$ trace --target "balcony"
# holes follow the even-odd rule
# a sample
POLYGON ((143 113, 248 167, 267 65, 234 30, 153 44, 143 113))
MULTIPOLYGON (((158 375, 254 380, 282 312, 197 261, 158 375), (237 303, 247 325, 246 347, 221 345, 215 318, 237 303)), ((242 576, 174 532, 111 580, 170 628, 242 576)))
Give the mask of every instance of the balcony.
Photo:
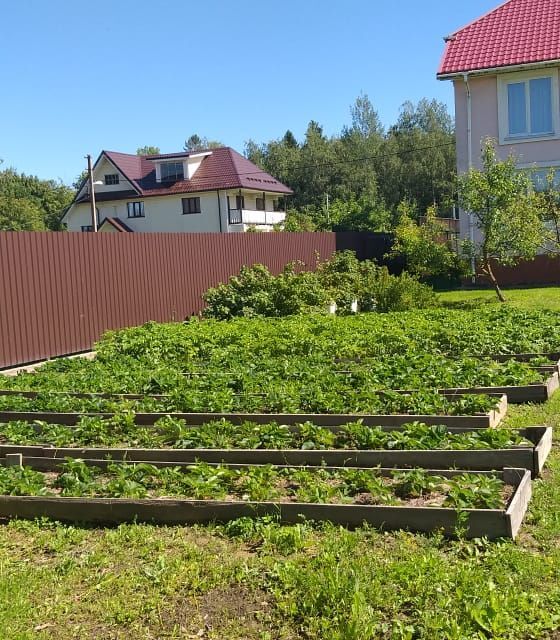
POLYGON ((263 225, 270 226, 282 223, 285 219, 285 211, 268 211, 244 209, 230 209, 228 213, 228 220, 230 225, 263 225))

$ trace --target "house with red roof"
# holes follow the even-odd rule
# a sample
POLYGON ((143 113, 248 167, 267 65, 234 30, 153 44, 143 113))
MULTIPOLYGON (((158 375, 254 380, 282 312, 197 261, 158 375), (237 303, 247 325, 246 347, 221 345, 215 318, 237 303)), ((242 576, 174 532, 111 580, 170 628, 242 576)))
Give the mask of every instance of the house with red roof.
MULTIPOLYGON (((102 150, 93 167, 94 196, 99 232, 240 232, 253 227, 267 232, 285 220, 285 211, 281 209, 281 202, 292 193, 290 189, 228 146, 209 150, 153 155, 135 155, 102 150)), ((85 181, 63 219, 69 231, 93 231, 89 181, 85 181)))
MULTIPOLYGON (((531 169, 537 189, 551 168, 560 168, 560 97, 559 80, 560 58, 560 0, 509 0, 488 13, 468 24, 445 38, 445 49, 437 75, 438 79, 452 81, 454 85, 457 158, 457 172, 462 173, 473 167, 481 167, 481 141, 488 136, 496 140, 498 156, 504 159, 513 153, 520 169, 531 169)), ((460 221, 461 237, 475 237, 475 231, 467 216, 462 212, 460 221)))

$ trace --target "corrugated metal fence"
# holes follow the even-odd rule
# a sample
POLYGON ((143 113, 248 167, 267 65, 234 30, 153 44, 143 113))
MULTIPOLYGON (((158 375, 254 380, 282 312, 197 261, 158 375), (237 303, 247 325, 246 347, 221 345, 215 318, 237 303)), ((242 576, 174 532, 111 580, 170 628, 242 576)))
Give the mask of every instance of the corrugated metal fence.
POLYGON ((105 330, 138 325, 150 320, 163 321, 180 320, 201 310, 203 293, 210 287, 226 280, 244 264, 263 263, 277 274, 288 261, 300 260, 313 265, 317 254, 325 260, 337 249, 355 249, 360 258, 374 257, 382 258, 390 246, 390 240, 381 234, 327 233, 197 234, 117 234, 0 232, 0 368, 90 349, 105 330))

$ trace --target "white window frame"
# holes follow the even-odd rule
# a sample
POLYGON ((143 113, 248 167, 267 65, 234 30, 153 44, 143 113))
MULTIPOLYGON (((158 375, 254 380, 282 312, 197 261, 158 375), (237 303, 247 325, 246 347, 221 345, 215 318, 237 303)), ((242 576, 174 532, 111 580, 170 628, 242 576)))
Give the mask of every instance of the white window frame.
MULTIPOLYGON (((560 103, 558 77, 558 68, 549 68, 541 71, 528 71, 515 73, 501 74, 497 76, 498 113, 499 133, 499 141, 501 145, 560 139, 560 103), (527 133, 516 135, 509 135, 508 100, 508 85, 514 83, 528 83, 528 81, 548 77, 552 78, 552 116, 553 132, 549 134, 533 134, 527 133)), ((530 105, 528 101, 527 106, 527 118, 530 119, 530 105)))
POLYGON ((160 165, 160 182, 172 182, 183 181, 185 178, 185 171, 184 162, 181 160, 169 160, 171 161, 161 162, 160 165), (166 177, 168 178, 163 177, 163 171, 164 166, 167 167, 172 164, 177 168, 175 170, 176 172, 172 178, 166 177), (180 165, 183 177, 179 177, 179 174, 177 173, 177 169, 180 165))
POLYGON ((144 201, 131 201, 127 203, 127 218, 145 218, 144 201))

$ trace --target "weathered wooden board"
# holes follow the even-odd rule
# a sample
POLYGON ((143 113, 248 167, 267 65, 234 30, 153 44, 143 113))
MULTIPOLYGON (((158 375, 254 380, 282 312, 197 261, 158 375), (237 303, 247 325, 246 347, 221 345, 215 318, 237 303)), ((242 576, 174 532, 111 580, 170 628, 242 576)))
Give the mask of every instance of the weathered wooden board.
MULTIPOLYGON (((463 416, 459 415, 378 414, 310 414, 298 413, 294 414, 254 413, 135 413, 135 422, 140 425, 151 426, 160 419, 166 416, 185 421, 189 425, 200 425, 206 422, 223 419, 238 425, 249 420, 262 425, 273 421, 280 424, 293 425, 309 421, 322 426, 337 426, 361 419, 364 424, 372 426, 399 426, 416 421, 432 425, 442 424, 451 427, 486 428, 497 426, 505 416, 507 409, 507 399, 504 395, 490 394, 498 397, 497 408, 487 413, 463 416)), ((41 421, 52 424, 59 424, 71 426, 77 424, 82 416, 90 417, 111 418, 113 414, 107 413, 79 413, 16 411, 2 411, 0 415, 0 423, 19 420, 24 421, 41 421)), ((461 395, 453 392, 454 396, 461 395)))
MULTIPOLYGON (((308 520, 329 521, 351 527, 361 526, 365 523, 386 530, 405 529, 425 533, 440 531, 449 536, 455 535, 459 523, 456 510, 447 508, 397 506, 314 504, 307 503, 199 501, 179 499, 150 499, 94 498, 7 496, 0 496, 0 517, 34 519, 40 517, 48 517, 59 521, 89 523, 101 525, 135 521, 177 525, 213 522, 223 522, 243 517, 277 516, 280 522, 293 523, 308 520)), ((514 492, 507 509, 464 509, 466 534, 470 537, 486 537, 490 539, 516 536, 527 508, 531 487, 530 472, 522 469, 506 469, 501 475, 505 482, 514 486, 514 492)))
POLYGON ((544 382, 536 384, 492 387, 479 387, 465 388, 461 387, 455 388, 443 389, 439 390, 446 393, 469 394, 488 394, 495 393, 507 395, 508 402, 513 403, 544 402, 550 399, 560 386, 559 375, 558 371, 554 370, 548 378, 544 382))
POLYGON ((392 468, 419 467, 437 469, 500 470, 507 467, 525 468, 531 471, 533 477, 539 476, 552 446, 552 429, 547 427, 529 427, 515 432, 531 442, 533 446, 517 446, 505 449, 439 450, 314 450, 288 449, 152 449, 132 448, 80 448, 45 446, 0 445, 0 457, 18 453, 26 457, 26 463, 37 468, 37 459, 62 460, 67 457, 94 460, 107 460, 131 462, 148 462, 157 466, 187 465, 199 461, 215 463, 261 465, 265 464, 352 467, 381 467, 392 468))

